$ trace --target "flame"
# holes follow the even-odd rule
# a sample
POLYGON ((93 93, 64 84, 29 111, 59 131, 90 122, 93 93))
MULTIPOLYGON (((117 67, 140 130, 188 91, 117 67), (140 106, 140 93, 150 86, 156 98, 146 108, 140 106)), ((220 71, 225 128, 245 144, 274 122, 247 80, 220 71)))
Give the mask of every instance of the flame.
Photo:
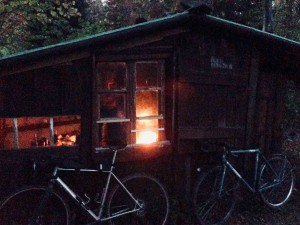
POLYGON ((152 131, 142 131, 138 136, 137 134, 137 139, 136 143, 139 144, 150 144, 157 141, 158 136, 156 132, 152 131))
POLYGON ((150 118, 146 117, 150 116, 154 117, 158 115, 158 92, 156 91, 141 91, 143 92, 138 92, 136 96, 136 116, 140 118, 136 121, 136 129, 139 130, 136 134, 136 143, 139 144, 148 144, 159 141, 158 140, 158 130, 157 132, 158 124, 158 119, 150 118))
MULTIPOLYGON (((136 133, 136 143, 139 144, 150 144, 158 141, 158 132, 156 131, 150 130, 152 129, 156 129, 158 126, 158 122, 156 119, 152 120, 148 119, 150 120, 138 120, 136 126, 137 124, 137 129, 142 130, 136 133)), ((151 115, 151 112, 147 111, 145 111, 139 114, 140 117, 145 117, 143 116, 151 115)))

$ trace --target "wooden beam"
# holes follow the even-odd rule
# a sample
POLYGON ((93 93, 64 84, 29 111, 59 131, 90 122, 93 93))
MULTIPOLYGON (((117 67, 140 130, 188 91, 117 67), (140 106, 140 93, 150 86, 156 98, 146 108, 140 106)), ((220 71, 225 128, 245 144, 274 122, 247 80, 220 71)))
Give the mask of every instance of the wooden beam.
POLYGON ((84 52, 79 52, 71 54, 68 54, 60 56, 56 56, 41 58, 31 61, 29 61, 29 59, 27 64, 23 63, 18 63, 16 62, 11 65, 0 70, 0 77, 4 76, 11 75, 28 71, 38 69, 49 66, 57 65, 69 62, 80 59, 89 57, 90 56, 90 52, 86 51, 84 52))
POLYGON ((222 138, 226 139, 231 138, 239 138, 244 137, 246 131, 242 128, 193 128, 187 128, 189 127, 181 128, 183 127, 179 128, 178 133, 179 139, 199 139, 218 138, 222 138))
POLYGON ((119 51, 147 44, 151 44, 151 43, 160 41, 164 39, 166 37, 174 35, 183 33, 188 32, 189 28, 179 27, 178 28, 170 30, 166 30, 159 32, 155 33, 155 34, 133 37, 127 40, 125 40, 117 44, 114 42, 105 46, 102 46, 101 50, 112 51, 119 51))
POLYGON ((180 77, 179 81, 181 82, 185 82, 201 84, 210 85, 215 85, 234 86, 239 86, 244 87, 242 86, 247 86, 248 78, 245 76, 241 76, 225 75, 227 76, 219 75, 210 75, 204 74, 206 75, 200 75, 198 74, 197 76, 181 77, 180 77))

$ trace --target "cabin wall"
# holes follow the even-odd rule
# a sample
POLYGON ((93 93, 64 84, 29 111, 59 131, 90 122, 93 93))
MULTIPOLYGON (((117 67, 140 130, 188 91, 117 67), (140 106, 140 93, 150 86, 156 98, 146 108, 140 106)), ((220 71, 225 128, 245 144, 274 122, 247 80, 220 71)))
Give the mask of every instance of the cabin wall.
POLYGON ((178 152, 185 152, 187 143, 190 146, 189 151, 197 151, 197 145, 192 144, 210 139, 225 139, 233 144, 241 147, 245 145, 245 137, 247 126, 247 112, 249 91, 248 86, 248 82, 250 74, 251 52, 250 47, 233 40, 218 35, 210 36, 209 34, 203 35, 194 34, 183 39, 181 43, 179 57, 178 106, 178 152))
MULTIPOLYGON (((230 37, 221 33, 212 35, 208 34, 188 34, 179 41, 177 88, 177 115, 176 120, 177 128, 176 133, 177 141, 175 158, 176 170, 175 183, 185 185, 176 185, 177 192, 184 191, 188 196, 193 185, 193 180, 197 175, 196 168, 205 164, 213 163, 221 158, 214 158, 212 153, 206 153, 201 150, 203 145, 207 141, 223 141, 241 148, 260 148, 267 154, 280 152, 282 132, 281 127, 284 115, 284 104, 286 85, 285 75, 280 68, 271 66, 262 61, 262 53, 254 45, 246 44, 244 40, 234 37, 230 37)), ((249 169, 253 164, 249 155, 239 159, 239 162, 249 169)))
POLYGON ((8 185, 1 185, 1 193, 6 193, 18 186, 28 182, 32 179, 32 161, 38 159, 45 159, 53 157, 80 159, 84 162, 91 160, 91 152, 85 151, 91 147, 90 136, 91 125, 90 121, 92 104, 91 100, 91 86, 92 68, 90 59, 83 59, 26 71, 1 77, 0 81, 1 85, 1 101, 0 117, 1 127, 0 134, 1 138, 0 151, 0 159, 1 163, 0 172, 0 181, 8 185), (59 135, 74 135, 75 140, 66 138, 61 142, 51 143, 51 130, 59 140, 59 135), (53 123, 51 128, 51 118, 53 123))
POLYGON ((257 83, 257 88, 256 107, 254 125, 254 133, 252 141, 252 146, 258 146, 263 149, 266 154, 280 153, 283 139, 283 132, 282 125, 283 125, 286 107, 285 105, 287 86, 287 78, 283 71, 279 69, 267 70, 265 68, 261 68, 257 83))
MULTIPOLYGON (((141 170, 157 174, 163 182, 169 185, 171 191, 190 193, 196 173, 196 168, 208 162, 209 156, 200 151, 202 143, 208 140, 225 141, 242 148, 260 146, 267 152, 279 145, 280 123, 283 113, 279 106, 283 105, 284 89, 284 74, 267 68, 260 60, 260 52, 242 39, 219 33, 210 34, 207 30, 203 33, 192 32, 174 36, 161 41, 123 51, 111 50, 96 52, 93 59, 89 58, 37 69, 33 69, 1 78, 0 113, 1 118, 41 117, 45 118, 60 115, 65 116, 72 115, 79 116, 76 126, 80 124, 80 140, 79 145, 59 147, 55 146, 0 150, 0 161, 5 162, 0 169, 0 180, 9 185, 0 190, 4 193, 16 186, 26 183, 30 180, 30 160, 34 158, 47 158, 55 155, 65 158, 73 158, 81 160, 84 164, 89 165, 100 162, 107 155, 95 152, 95 148, 100 148, 100 133, 106 118, 101 116, 101 98, 105 94, 121 94, 125 96, 125 110, 128 115, 110 122, 127 123, 128 141, 132 148, 121 156, 122 162, 120 172, 141 170), (136 65, 141 62, 162 65, 159 73, 163 78, 163 84, 154 90, 161 92, 160 113, 154 115, 163 129, 160 139, 162 144, 147 148, 135 144, 135 124, 140 118, 136 117, 135 92, 140 87, 136 86, 136 65), (125 86, 119 89, 102 88, 101 75, 104 70, 101 66, 110 65, 114 63, 126 65, 124 80, 125 86)), ((36 126, 31 126, 28 136, 34 138, 36 126)), ((14 126, 10 126, 11 138, 14 126)), ((43 125, 46 131, 49 125, 43 125)), ((65 121, 60 121, 63 126, 65 121)))

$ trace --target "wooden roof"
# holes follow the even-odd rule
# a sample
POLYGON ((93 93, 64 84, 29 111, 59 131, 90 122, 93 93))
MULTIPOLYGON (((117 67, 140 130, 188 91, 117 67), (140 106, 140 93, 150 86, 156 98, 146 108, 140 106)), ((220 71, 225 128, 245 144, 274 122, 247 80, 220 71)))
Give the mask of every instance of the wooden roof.
MULTIPOLYGON (((245 37, 247 41, 254 43, 259 48, 269 54, 269 50, 279 52, 276 57, 288 58, 289 63, 299 68, 300 52, 300 43, 274 34, 269 33, 250 27, 233 22, 209 15, 196 15, 187 11, 172 15, 158 19, 126 27, 81 38, 56 44, 17 53, 0 58, 0 69, 9 70, 12 63, 24 63, 33 61, 37 59, 59 56, 65 54, 83 51, 88 55, 94 50, 95 46, 98 48, 105 48, 107 45, 112 46, 118 46, 123 42, 127 41, 135 37, 148 37, 144 42, 151 41, 151 37, 160 35, 161 39, 165 35, 171 35, 175 32, 167 33, 172 30, 177 29, 177 32, 185 32, 189 30, 205 28, 208 29, 213 29, 213 31, 224 31, 229 34, 238 36, 245 37)), ((1 70, 0 74, 4 74, 1 70)))

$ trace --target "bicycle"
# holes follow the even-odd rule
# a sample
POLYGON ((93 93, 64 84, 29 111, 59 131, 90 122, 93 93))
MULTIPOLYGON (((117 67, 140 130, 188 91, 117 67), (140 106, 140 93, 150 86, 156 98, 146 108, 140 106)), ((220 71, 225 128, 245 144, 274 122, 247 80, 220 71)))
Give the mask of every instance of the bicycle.
POLYGON ((1 224, 10 225, 69 225, 73 224, 71 221, 70 208, 65 196, 64 193, 74 201, 78 203, 81 207, 93 221, 86 225, 92 225, 101 224, 106 221, 111 225, 137 224, 154 225, 165 225, 169 214, 169 202, 167 193, 164 187, 155 177, 145 174, 138 173, 127 176, 123 179, 119 179, 113 171, 115 167, 115 163, 118 152, 126 149, 124 148, 109 148, 114 153, 108 169, 105 169, 101 163, 98 169, 70 168, 55 166, 53 173, 47 186, 33 186, 25 187, 10 194, 0 205, 0 218, 1 224), (99 205, 95 211, 89 207, 90 198, 88 196, 82 197, 71 189, 63 180, 59 175, 60 171, 72 172, 103 173, 108 174, 105 186, 100 199, 95 200, 99 205), (111 190, 110 183, 113 178, 116 182, 116 186, 111 190), (60 189, 56 190, 58 185, 60 189), (111 191, 108 197, 109 190, 111 191))
MULTIPOLYGON (((230 217, 234 209, 236 203, 237 197, 238 182, 240 181, 253 193, 259 193, 261 198, 269 207, 276 208, 280 208, 287 202, 291 195, 294 187, 294 174, 290 163, 285 155, 280 154, 276 154, 267 159, 265 157, 260 149, 237 149, 230 146, 225 143, 212 143, 222 148, 222 162, 221 166, 216 166, 209 170, 203 173, 199 180, 196 183, 193 193, 193 200, 196 218, 201 225, 216 225, 225 224, 230 217), (242 154, 254 154, 255 156, 254 177, 252 182, 244 177, 229 159, 230 156, 237 157, 242 154)), ((198 172, 202 169, 198 168, 198 172)))

